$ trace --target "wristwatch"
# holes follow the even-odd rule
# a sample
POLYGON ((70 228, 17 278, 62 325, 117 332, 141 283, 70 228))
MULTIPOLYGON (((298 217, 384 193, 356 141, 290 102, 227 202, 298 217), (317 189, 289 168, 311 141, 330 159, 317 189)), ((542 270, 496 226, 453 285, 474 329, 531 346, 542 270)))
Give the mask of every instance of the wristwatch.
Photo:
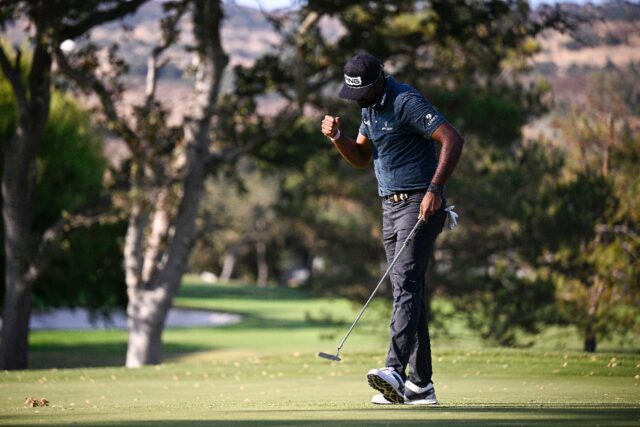
POLYGON ((436 194, 440 197, 442 198, 444 189, 444 185, 431 182, 427 188, 427 192, 435 193, 436 194))

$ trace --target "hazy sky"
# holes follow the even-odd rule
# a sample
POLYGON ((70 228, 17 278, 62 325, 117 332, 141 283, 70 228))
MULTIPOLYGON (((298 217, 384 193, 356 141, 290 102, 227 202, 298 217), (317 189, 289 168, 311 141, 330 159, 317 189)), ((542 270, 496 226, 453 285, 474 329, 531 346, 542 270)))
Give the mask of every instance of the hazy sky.
MULTIPOLYGON (((260 4, 264 9, 269 10, 281 8, 288 7, 292 5, 299 4, 302 0, 233 0, 238 4, 255 7, 257 8, 260 4)), ((562 0, 571 3, 578 3, 582 4, 587 3, 602 3, 602 0, 598 1, 576 0, 562 0)), ((556 3, 559 1, 549 0, 530 0, 531 4, 535 6, 541 3, 556 3)))
POLYGON ((235 3, 242 5, 254 7, 258 8, 260 6, 265 9, 268 10, 276 9, 284 7, 288 7, 297 2, 294 0, 235 0, 235 3))

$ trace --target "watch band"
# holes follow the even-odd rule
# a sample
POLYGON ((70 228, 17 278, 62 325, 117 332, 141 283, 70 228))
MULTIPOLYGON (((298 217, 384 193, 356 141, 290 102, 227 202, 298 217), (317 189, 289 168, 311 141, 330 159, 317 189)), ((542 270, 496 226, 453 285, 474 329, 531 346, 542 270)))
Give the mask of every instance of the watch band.
POLYGON ((341 136, 340 128, 339 130, 338 128, 332 137, 330 135, 329 139, 333 142, 336 142, 341 136))
POLYGON ((444 195, 443 194, 444 189, 444 185, 431 182, 428 187, 426 192, 430 192, 438 194, 440 196, 444 195))

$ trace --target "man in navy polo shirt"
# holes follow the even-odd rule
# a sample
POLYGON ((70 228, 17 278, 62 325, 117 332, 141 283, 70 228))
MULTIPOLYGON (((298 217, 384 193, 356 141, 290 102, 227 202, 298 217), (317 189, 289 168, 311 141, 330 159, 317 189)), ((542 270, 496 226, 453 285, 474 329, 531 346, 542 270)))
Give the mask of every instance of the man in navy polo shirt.
POLYGON ((415 89, 408 85, 399 83, 391 76, 385 76, 382 60, 364 52, 353 57, 344 65, 344 84, 338 95, 342 98, 356 101, 362 109, 362 119, 357 138, 353 140, 340 132, 340 117, 325 116, 321 127, 322 133, 330 139, 343 157, 355 167, 364 168, 373 160, 383 212, 383 237, 387 261, 391 262, 418 219, 422 219, 423 223, 398 260, 390 273, 393 290, 393 307, 390 328, 390 344, 385 367, 371 370, 367 373, 368 384, 381 393, 373 396, 372 402, 379 404, 436 404, 437 400, 432 381, 431 349, 427 321, 427 310, 424 298, 425 274, 436 238, 443 228, 446 216, 443 188, 460 158, 464 141, 455 128, 415 89), (441 145, 438 157, 434 140, 441 145), (408 377, 406 373, 408 364, 411 368, 408 377))

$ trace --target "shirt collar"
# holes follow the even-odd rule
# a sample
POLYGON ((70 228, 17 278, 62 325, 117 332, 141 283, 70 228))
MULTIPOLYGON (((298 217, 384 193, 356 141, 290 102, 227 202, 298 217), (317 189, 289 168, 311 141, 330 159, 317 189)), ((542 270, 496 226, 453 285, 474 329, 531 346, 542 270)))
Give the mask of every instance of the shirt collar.
POLYGON ((386 76, 384 84, 384 88, 383 93, 379 100, 371 107, 378 111, 383 109, 386 105, 388 101, 389 97, 394 81, 392 76, 386 76))

